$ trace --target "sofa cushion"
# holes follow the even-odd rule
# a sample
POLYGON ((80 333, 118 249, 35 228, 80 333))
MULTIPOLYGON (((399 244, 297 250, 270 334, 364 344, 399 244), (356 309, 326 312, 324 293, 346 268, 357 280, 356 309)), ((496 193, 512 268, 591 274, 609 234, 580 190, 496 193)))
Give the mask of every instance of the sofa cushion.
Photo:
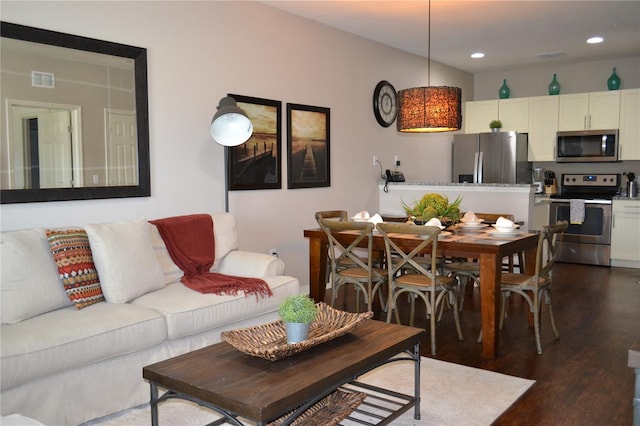
POLYGON ((58 230, 47 230, 46 235, 50 245, 52 254, 58 268, 59 276, 65 290, 69 298, 73 302, 77 310, 105 300, 102 291, 97 271, 94 263, 87 233, 82 229, 58 230))
POLYGON ((241 294, 233 296, 225 295, 204 294, 191 290, 181 283, 169 284, 165 288, 143 295, 130 303, 153 309, 164 314, 167 326, 167 335, 169 339, 174 339, 195 334, 212 328, 219 327, 242 319, 249 318, 268 312, 277 310, 278 306, 286 297, 299 294, 299 283, 297 279, 286 276, 277 276, 273 277, 263 277, 273 292, 273 296, 264 298, 251 296, 246 297, 241 294))
POLYGON ((212 271, 216 271, 219 263, 228 253, 239 248, 239 244, 237 230, 237 224, 235 216, 229 213, 220 213, 218 214, 212 215, 214 226, 215 250, 215 256, 214 263, 211 269, 212 271))
POLYGON ((162 288, 165 284, 164 276, 151 242, 148 223, 145 218, 102 224, 92 224, 84 226, 90 241, 95 263, 101 282, 103 292, 107 301, 111 303, 125 303, 150 291, 162 288))
POLYGON ((149 230, 153 248, 162 270, 165 280, 165 284, 179 282, 185 273, 174 263, 160 234, 157 228, 154 224, 149 223, 149 230))
POLYGON ((128 304, 97 303, 81 310, 69 307, 50 312, 12 325, 3 325, 0 340, 1 369, 0 373, 2 389, 14 386, 58 372, 76 368, 120 355, 130 353, 158 345, 166 339, 166 329, 162 315, 152 310, 139 306, 128 304))
POLYGON ((18 231, 8 231, 0 233, 0 314, 2 324, 12 324, 71 304, 60 282, 56 265, 53 259, 44 229, 40 228, 18 231))

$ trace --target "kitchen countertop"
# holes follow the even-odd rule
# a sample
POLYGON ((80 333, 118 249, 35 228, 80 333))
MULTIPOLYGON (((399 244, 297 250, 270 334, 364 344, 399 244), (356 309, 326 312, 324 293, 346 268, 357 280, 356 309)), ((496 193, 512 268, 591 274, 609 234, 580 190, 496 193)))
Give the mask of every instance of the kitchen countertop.
MULTIPOLYGON (((454 183, 432 182, 388 182, 389 185, 405 185, 428 186, 444 186, 463 187, 467 188, 476 187, 490 187, 529 188, 533 185, 529 184, 512 184, 490 183, 482 183, 478 184, 470 183, 454 183)), ((381 179, 380 184, 384 186, 385 181, 381 179)))

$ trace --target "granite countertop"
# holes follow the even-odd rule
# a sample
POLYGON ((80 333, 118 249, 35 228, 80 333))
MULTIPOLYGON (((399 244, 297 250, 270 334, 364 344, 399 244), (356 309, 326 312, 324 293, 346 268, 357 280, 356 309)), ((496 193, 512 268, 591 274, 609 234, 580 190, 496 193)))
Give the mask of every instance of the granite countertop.
POLYGON ((637 197, 630 198, 626 196, 618 195, 620 196, 614 196, 613 199, 616 200, 627 200, 640 201, 640 196, 635 196, 637 197))
MULTIPOLYGON (((532 186, 531 184, 511 184, 489 183, 483 183, 477 184, 471 183, 431 182, 388 182, 389 185, 403 185, 426 186, 440 186, 463 187, 509 187, 528 188, 532 186)), ((378 184, 384 185, 386 181, 382 180, 378 184)))

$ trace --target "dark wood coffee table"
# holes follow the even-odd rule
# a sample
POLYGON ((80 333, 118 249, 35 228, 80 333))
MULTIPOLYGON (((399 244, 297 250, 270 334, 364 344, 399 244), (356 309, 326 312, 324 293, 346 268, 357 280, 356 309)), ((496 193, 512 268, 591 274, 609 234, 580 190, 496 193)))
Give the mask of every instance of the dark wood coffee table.
POLYGON ((244 354, 225 342, 220 343, 157 363, 143 368, 143 377, 151 383, 151 418, 153 426, 158 424, 157 403, 170 398, 180 398, 190 400, 211 408, 223 416, 217 424, 228 423, 242 426, 239 417, 262 426, 294 410, 293 418, 301 414, 305 409, 343 385, 348 384, 350 388, 366 389, 404 399, 395 411, 376 424, 387 424, 414 406, 414 419, 420 419, 420 360, 419 345, 426 335, 425 330, 373 320, 366 320, 352 332, 298 354, 276 361, 270 361, 244 354), (392 360, 409 360, 414 362, 415 391, 413 396, 369 386, 356 381, 359 376, 392 360), (168 390, 159 398, 158 387, 168 390))

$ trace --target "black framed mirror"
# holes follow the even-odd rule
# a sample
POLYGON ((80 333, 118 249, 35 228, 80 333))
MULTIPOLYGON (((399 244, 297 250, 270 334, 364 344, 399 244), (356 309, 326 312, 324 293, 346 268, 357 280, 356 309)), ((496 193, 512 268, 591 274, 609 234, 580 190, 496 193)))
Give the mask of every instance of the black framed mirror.
POLYGON ((1 204, 150 196, 150 174, 147 73, 147 56, 145 48, 131 46, 5 22, 1 22, 0 42, 2 69, 0 81, 2 127, 0 159, 0 200, 1 204))

